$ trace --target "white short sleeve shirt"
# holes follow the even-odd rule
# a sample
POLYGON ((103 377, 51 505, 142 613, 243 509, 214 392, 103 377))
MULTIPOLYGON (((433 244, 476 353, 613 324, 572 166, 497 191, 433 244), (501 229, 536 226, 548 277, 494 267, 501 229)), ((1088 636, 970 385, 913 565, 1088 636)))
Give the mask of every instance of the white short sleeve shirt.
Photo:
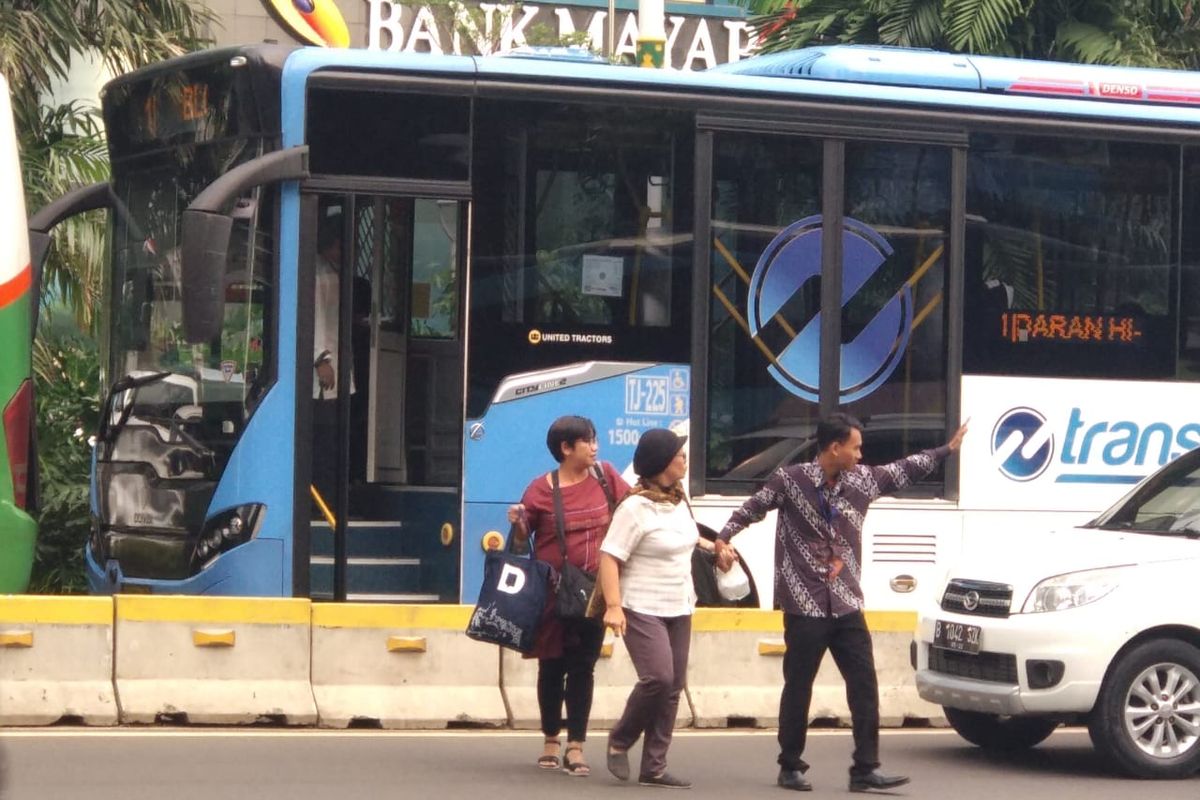
POLYGON ((643 496, 637 495, 628 498, 617 507, 601 549, 623 563, 620 573, 620 589, 623 607, 639 613, 662 617, 688 616, 693 612, 696 599, 691 574, 692 554, 699 538, 697 526, 686 504, 655 503, 643 496))

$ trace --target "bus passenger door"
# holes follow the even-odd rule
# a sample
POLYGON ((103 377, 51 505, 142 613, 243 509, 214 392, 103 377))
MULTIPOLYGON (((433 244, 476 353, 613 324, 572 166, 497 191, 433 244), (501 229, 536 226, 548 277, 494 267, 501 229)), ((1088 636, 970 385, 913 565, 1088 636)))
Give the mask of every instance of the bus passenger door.
MULTIPOLYGON (((349 247, 344 249, 340 275, 352 275, 351 285, 340 288, 341 309, 351 309, 352 392, 346 400, 349 419, 340 431, 336 461, 345 496, 337 495, 332 515, 313 513, 311 579, 313 597, 334 597, 337 562, 344 557, 344 593, 347 600, 403 602, 453 601, 457 600, 461 467, 462 368, 461 303, 462 255, 467 204, 463 200, 416 197, 349 194, 322 196, 318 217, 341 217, 349 247), (343 536, 344 548, 336 547, 337 536, 343 536)), ((314 467, 323 454, 315 442, 314 467)))

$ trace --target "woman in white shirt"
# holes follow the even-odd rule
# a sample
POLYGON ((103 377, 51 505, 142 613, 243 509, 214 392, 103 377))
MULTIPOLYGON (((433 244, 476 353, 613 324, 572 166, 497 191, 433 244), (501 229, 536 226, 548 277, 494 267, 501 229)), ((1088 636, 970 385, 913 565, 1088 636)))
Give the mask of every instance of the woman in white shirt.
POLYGON ((640 480, 616 510, 602 546, 598 579, 606 605, 604 624, 622 637, 640 678, 629 696, 623 714, 609 733, 607 764, 615 778, 629 780, 630 770, 627 751, 644 733, 645 737, 638 780, 641 785, 688 789, 690 782, 666 772, 666 755, 671 741, 679 699, 685 680, 695 596, 691 574, 692 551, 701 539, 684 495, 682 480, 687 470, 685 439, 666 429, 651 429, 640 438, 632 463, 640 480))

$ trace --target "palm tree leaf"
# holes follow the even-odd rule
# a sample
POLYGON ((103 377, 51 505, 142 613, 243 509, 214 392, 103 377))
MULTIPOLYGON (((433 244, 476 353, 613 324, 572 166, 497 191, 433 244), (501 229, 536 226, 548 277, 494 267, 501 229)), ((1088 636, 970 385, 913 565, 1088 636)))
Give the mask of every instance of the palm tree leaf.
POLYGON ((887 4, 879 19, 879 39, 881 43, 907 47, 935 47, 942 39, 942 0, 898 0, 887 4))
POLYGON ((1022 0, 946 0, 944 7, 944 22, 947 42, 952 49, 969 52, 986 52, 1003 42, 1009 28, 1024 12, 1022 0))
POLYGON ((1056 41, 1063 56, 1073 61, 1097 64, 1111 64, 1119 62, 1122 47, 1120 41, 1108 32, 1090 24, 1071 20, 1058 26, 1056 41))
POLYGON ((773 8, 777 10, 751 18, 750 25, 758 40, 760 52, 775 52, 798 48, 817 42, 846 41, 845 36, 848 29, 853 27, 860 32, 863 28, 863 15, 870 13, 864 0, 810 0, 787 5, 781 8, 777 5, 771 6, 779 0, 750 0, 756 10, 773 8))

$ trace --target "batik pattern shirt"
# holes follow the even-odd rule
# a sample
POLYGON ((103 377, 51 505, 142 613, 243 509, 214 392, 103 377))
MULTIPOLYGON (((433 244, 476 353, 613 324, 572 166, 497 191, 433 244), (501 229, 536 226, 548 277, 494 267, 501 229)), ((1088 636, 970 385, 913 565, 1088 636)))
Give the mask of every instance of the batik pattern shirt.
POLYGON ((931 473, 950 451, 944 446, 915 454, 884 466, 872 467, 863 465, 841 472, 834 483, 828 483, 820 466, 813 462, 781 468, 731 516, 718 538, 726 542, 746 527, 763 519, 771 510, 777 510, 774 591, 777 605, 786 613, 809 617, 839 617, 861 610, 864 605, 862 587, 862 528, 868 506, 876 498, 894 493, 931 473))

